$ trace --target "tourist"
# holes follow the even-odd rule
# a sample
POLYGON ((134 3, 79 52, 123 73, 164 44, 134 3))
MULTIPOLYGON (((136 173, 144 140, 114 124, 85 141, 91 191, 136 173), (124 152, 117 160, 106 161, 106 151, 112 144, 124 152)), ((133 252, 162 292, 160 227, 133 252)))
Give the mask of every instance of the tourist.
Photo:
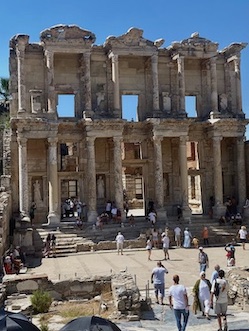
POLYGON ((111 214, 112 204, 110 200, 107 200, 105 210, 109 217, 110 218, 111 218, 111 214))
POLYGON ((181 247, 181 230, 179 226, 176 226, 175 230, 174 228, 175 239, 176 245, 178 248, 181 247))
POLYGON ((158 232, 156 228, 153 228, 151 232, 152 236, 153 246, 155 248, 159 248, 158 245, 158 232))
POLYGON ((214 295, 216 296, 215 313, 217 314, 219 330, 217 331, 227 331, 227 318, 226 320, 228 301, 228 284, 226 280, 224 279, 225 273, 223 270, 219 270, 218 275, 220 276, 215 280, 213 281, 211 289, 211 293, 210 302, 211 306, 213 306, 213 299, 214 295), (224 328, 222 330, 222 316, 223 318, 223 324, 224 328))
POLYGON ((202 231, 203 245, 208 246, 209 244, 209 232, 208 227, 204 226, 203 230, 202 231))
POLYGON ((150 211, 148 215, 149 219, 149 221, 150 221, 152 226, 154 226, 156 222, 156 216, 157 216, 155 211, 153 210, 151 211, 150 211))
POLYGON ((245 226, 241 226, 241 228, 238 232, 238 238, 239 238, 241 243, 242 243, 243 250, 245 250, 245 245, 247 237, 247 231, 245 226))
POLYGON ((45 245, 44 254, 43 252, 44 257, 49 257, 50 253, 50 251, 51 237, 50 233, 49 233, 46 238, 45 245))
POLYGON ((174 274, 173 279, 174 284, 169 288, 169 301, 170 309, 172 309, 173 308, 177 326, 178 330, 179 331, 185 331, 188 322, 189 314, 189 306, 188 297, 186 289, 184 285, 179 284, 179 276, 174 274), (183 317, 183 322, 182 320, 183 317))
POLYGON ((191 233, 188 228, 185 228, 184 233, 184 240, 183 247, 186 248, 190 248, 191 246, 191 241, 192 237, 191 233))
POLYGON ((123 254, 123 249, 124 239, 125 241, 123 234, 120 232, 119 231, 116 237, 117 250, 118 256, 120 252, 122 256, 123 254))
POLYGON ((157 267, 156 267, 152 270, 151 279, 151 283, 154 284, 154 288, 156 300, 156 303, 159 304, 159 299, 161 305, 164 305, 163 301, 165 294, 165 274, 169 273, 168 272, 168 270, 164 267, 160 261, 157 262, 157 267))
POLYGON ((199 247, 198 261, 200 266, 200 272, 203 271, 205 272, 207 270, 205 269, 209 267, 209 262, 208 255, 203 251, 203 247, 199 247))
POLYGON ((77 200, 76 205, 77 219, 82 220, 82 204, 79 200, 78 202, 77 200))
POLYGON ((198 249, 199 245, 199 241, 198 238, 194 237, 193 236, 192 243, 194 246, 194 248, 198 249))
POLYGON ((169 251, 170 240, 168 234, 168 232, 164 233, 162 233, 162 244, 164 255, 164 260, 168 260, 166 259, 170 260, 169 254, 168 250, 169 251))
POLYGON ((153 244, 151 239, 148 237, 147 240, 146 245, 146 249, 148 253, 148 260, 151 260, 151 252, 153 244))
POLYGON ((131 227, 134 227, 135 225, 135 219, 132 213, 129 218, 129 223, 131 227))
POLYGON ((227 264, 228 267, 235 266, 235 248, 233 244, 234 243, 230 243, 226 244, 225 248, 226 252, 227 264))
POLYGON ((35 202, 32 202, 29 213, 30 217, 31 225, 33 225, 33 223, 35 216, 36 205, 35 202))
POLYGON ((115 222, 117 221, 117 206, 116 208, 115 204, 112 205, 111 213, 111 217, 114 223, 115 222))
POLYGON ((210 319, 209 313, 210 309, 210 295, 211 285, 210 280, 206 279, 206 275, 204 271, 200 272, 200 279, 197 280, 193 288, 193 293, 194 297, 193 308, 194 313, 196 314, 198 309, 201 311, 203 316, 207 316, 206 317, 209 321, 210 319))
POLYGON ((56 238, 55 234, 52 234, 51 239, 51 243, 52 253, 53 257, 56 257, 56 238))
POLYGON ((177 205, 177 220, 180 222, 182 218, 182 209, 180 205, 177 205))
POLYGON ((214 280, 216 280, 218 277, 218 273, 220 269, 220 267, 217 263, 214 267, 214 270, 211 276, 210 283, 212 284, 214 280))

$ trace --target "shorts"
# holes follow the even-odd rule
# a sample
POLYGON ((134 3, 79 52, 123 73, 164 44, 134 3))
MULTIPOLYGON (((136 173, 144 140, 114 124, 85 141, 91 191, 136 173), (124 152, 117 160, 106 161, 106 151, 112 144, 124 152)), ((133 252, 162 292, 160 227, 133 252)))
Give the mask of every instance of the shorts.
POLYGON ((157 296, 159 292, 159 296, 162 298, 164 298, 165 294, 165 288, 164 284, 154 284, 155 295, 156 294, 157 296))
POLYGON ((240 239, 241 244, 242 243, 245 243, 246 241, 246 239, 240 239))
POLYGON ((228 303, 216 303, 215 308, 215 313, 218 315, 226 315, 227 311, 227 309, 228 303))

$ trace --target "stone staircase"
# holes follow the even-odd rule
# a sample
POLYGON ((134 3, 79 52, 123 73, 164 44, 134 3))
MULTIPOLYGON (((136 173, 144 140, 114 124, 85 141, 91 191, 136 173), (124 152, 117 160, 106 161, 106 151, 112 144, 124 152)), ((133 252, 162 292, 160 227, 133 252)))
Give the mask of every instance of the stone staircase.
MULTIPOLYGON (((58 256, 66 255, 84 251, 103 249, 115 249, 115 238, 119 230, 125 236, 126 243, 129 247, 144 248, 145 244, 146 236, 150 233, 151 225, 145 217, 135 217, 135 226, 131 227, 128 222, 128 220, 123 223, 123 225, 111 223, 104 225, 102 230, 95 228, 93 224, 88 223, 84 223, 82 230, 75 227, 75 220, 72 218, 61 221, 59 228, 51 229, 43 227, 37 228, 34 230, 33 235, 35 250, 38 255, 41 254, 47 234, 53 232, 56 236, 56 252, 58 256)), ((236 237, 239 228, 235 228, 229 225, 221 226, 219 225, 218 221, 202 216, 193 215, 191 218, 183 221, 178 224, 183 233, 184 230, 187 226, 194 237, 195 235, 200 241, 200 245, 202 245, 201 233, 204 226, 207 226, 209 230, 209 242, 211 246, 220 245, 224 245, 236 237)), ((155 226, 163 232, 167 226, 169 230, 171 245, 174 246, 174 229, 177 223, 176 217, 172 217, 164 221, 158 221, 155 226)))

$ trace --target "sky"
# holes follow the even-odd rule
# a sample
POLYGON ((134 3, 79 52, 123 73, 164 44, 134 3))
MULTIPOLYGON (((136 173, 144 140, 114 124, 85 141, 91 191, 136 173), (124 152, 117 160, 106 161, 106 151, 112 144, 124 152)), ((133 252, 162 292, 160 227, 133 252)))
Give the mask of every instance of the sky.
MULTIPOLYGON (((249 0, 179 0, 175 1, 163 0, 152 1, 148 0, 127 0, 123 1, 115 0, 93 0, 89 1, 79 0, 49 0, 38 1, 30 0, 12 0, 10 4, 6 3, 1 6, 0 51, 0 77, 9 77, 9 67, 8 63, 9 51, 9 41, 15 34, 26 34, 30 36, 30 42, 39 42, 40 32, 52 26, 59 24, 75 24, 96 34, 96 45, 102 45, 109 35, 119 36, 127 32, 131 26, 144 30, 143 37, 152 41, 161 38, 165 40, 163 47, 167 47, 174 41, 180 41, 189 37, 194 32, 199 32, 200 36, 218 43, 220 50, 234 42, 249 42, 249 0)), ((249 119, 249 45, 241 52, 242 105, 246 116, 249 119)))

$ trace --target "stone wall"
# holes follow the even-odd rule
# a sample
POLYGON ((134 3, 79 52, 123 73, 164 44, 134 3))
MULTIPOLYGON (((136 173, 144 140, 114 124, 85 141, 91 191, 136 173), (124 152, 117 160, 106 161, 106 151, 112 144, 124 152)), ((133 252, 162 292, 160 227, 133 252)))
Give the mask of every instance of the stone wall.
POLYGON ((231 303, 238 305, 243 310, 245 310, 249 312, 249 267, 241 267, 239 268, 235 268, 229 271, 226 275, 226 277, 229 283, 229 296, 231 303))

